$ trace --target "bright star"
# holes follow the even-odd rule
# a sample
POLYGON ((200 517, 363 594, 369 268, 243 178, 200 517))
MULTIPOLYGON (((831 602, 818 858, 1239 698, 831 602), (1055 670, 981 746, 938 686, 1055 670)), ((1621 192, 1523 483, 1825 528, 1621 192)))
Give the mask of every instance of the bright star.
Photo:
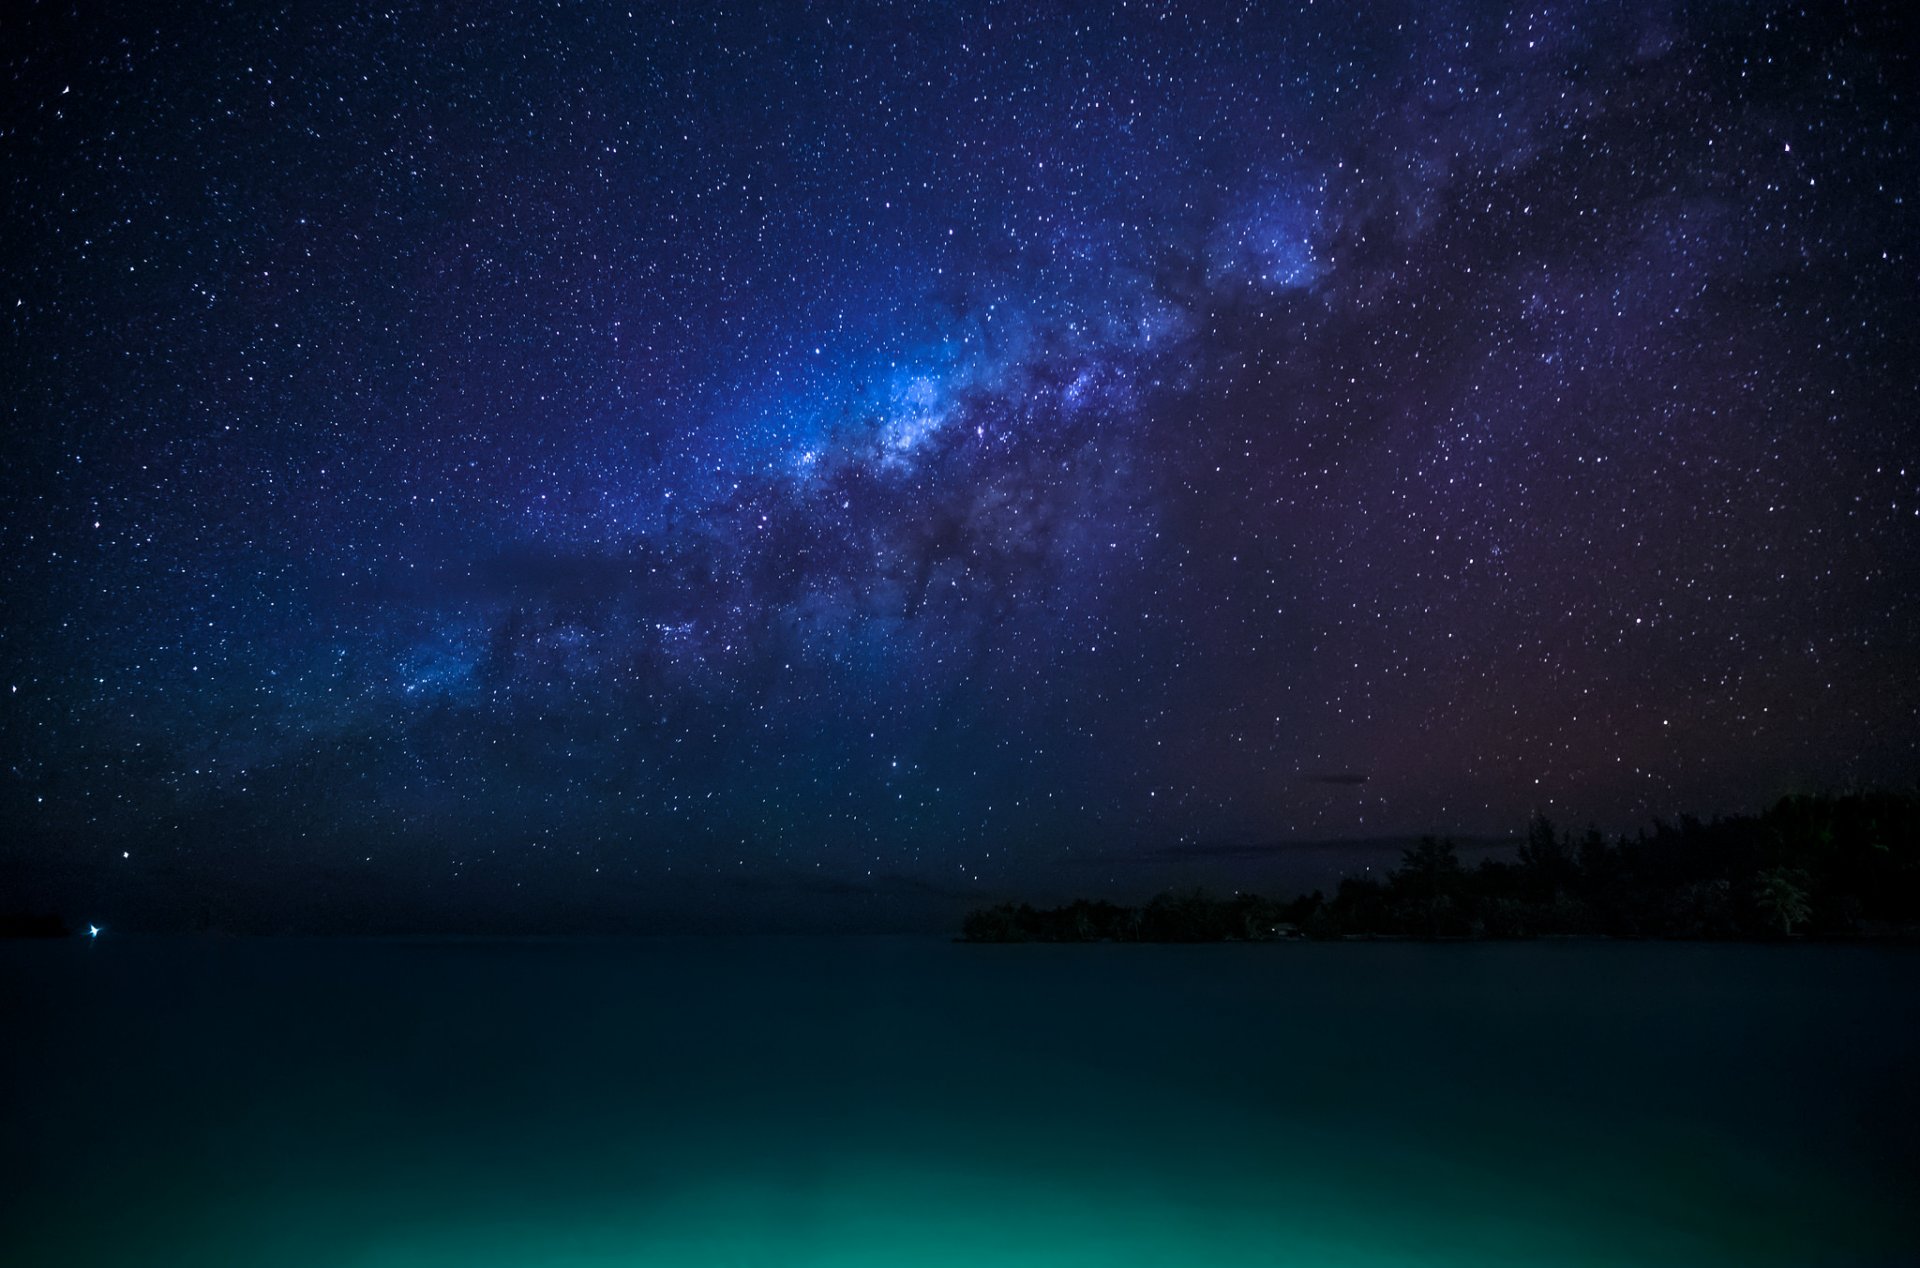
POLYGON ((89 924, 88 929, 88 934, 90 938, 97 938, 101 930, 97 925, 89 924))

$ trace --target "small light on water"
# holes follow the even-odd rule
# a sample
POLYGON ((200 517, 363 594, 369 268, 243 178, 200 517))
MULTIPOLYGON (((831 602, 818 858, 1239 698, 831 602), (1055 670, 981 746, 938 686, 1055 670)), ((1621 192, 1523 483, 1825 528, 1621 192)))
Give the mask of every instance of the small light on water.
POLYGON ((101 931, 100 927, 93 924, 88 924, 88 936, 91 938, 97 938, 101 931))

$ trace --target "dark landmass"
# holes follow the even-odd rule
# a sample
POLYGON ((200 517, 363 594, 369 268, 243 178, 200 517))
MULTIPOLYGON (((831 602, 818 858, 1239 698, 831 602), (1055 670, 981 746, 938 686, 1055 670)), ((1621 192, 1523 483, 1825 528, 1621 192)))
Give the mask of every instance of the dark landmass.
POLYGON ((1320 891, 1281 901, 1243 892, 1217 898, 1199 890, 1162 894, 1140 907, 1084 900, 1050 910, 1014 903, 973 910, 963 921, 962 940, 976 942, 1052 941, 1200 942, 1359 937, 1505 939, 1568 935, 1686 939, 1907 936, 1920 935, 1920 795, 1881 792, 1784 798, 1762 814, 1702 821, 1689 817, 1610 841, 1594 829, 1577 838, 1536 817, 1514 857, 1463 867, 1451 840, 1428 837, 1404 852, 1402 864, 1383 879, 1345 878, 1330 899, 1320 891))
POLYGON ((0 913, 0 938, 57 938, 71 936, 74 931, 59 915, 24 913, 0 913))

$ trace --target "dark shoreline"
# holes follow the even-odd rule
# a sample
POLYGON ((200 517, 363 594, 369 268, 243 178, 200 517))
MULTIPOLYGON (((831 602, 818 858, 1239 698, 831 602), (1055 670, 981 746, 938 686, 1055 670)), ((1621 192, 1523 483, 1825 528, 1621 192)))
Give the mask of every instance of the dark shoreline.
POLYGON ((1591 828, 1578 839, 1537 816, 1512 856, 1463 866, 1452 840, 1424 837, 1385 878, 1348 877, 1330 897, 1320 890, 1281 901, 1246 892, 1218 898, 1201 890, 1163 892, 1139 907, 1086 898, 1045 910, 1014 901, 973 910, 963 921, 960 940, 970 942, 1197 942, 1320 940, 1502 941, 1547 938, 1744 942, 1920 942, 1920 796, 1901 791, 1784 798, 1761 814, 1702 821, 1689 817, 1610 841, 1591 828))
POLYGON ((1890 932, 1864 932, 1849 934, 1798 934, 1774 937, 1688 937, 1657 935, 1571 934, 1542 934, 1517 937, 1463 936, 1427 937, 1403 934, 1346 934, 1326 939, 1302 935, 1255 938, 1188 939, 1103 938, 1023 939, 967 938, 963 933, 947 939, 957 945, 1125 945, 1160 946, 1330 944, 1402 944, 1423 946, 1516 945, 1545 943, 1639 945, 1664 944, 1692 946, 1795 947, 1920 947, 1920 928, 1890 932))

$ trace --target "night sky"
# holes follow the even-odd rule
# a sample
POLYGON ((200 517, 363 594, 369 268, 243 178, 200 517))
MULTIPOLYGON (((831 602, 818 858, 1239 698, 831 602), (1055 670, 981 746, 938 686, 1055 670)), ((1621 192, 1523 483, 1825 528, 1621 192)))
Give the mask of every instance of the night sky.
POLYGON ((857 922, 1015 895, 1130 893, 1163 862, 1266 843, 1517 830, 1536 809, 1574 826, 1757 809, 1782 793, 1909 781, 1920 767, 1920 150, 1903 6, 1231 4, 272 5, 240 3, 76 16, 68 5, 11 5, 0 22, 0 282, 5 414, 0 482, 0 905, 131 923, 287 927, 857 922))

